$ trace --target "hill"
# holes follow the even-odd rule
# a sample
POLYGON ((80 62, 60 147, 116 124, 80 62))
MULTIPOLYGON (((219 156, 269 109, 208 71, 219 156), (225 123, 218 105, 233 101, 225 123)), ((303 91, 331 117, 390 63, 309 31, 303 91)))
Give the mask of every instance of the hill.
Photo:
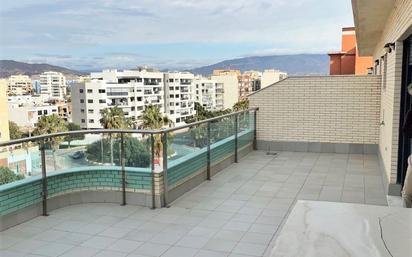
POLYGON ((276 69, 287 72, 290 75, 326 75, 329 71, 329 57, 325 54, 299 54, 295 55, 284 55, 262 56, 247 57, 227 60, 211 65, 201 67, 190 70, 191 73, 206 75, 210 75, 214 69, 238 69, 242 71, 255 70, 263 71, 265 69, 276 69))
POLYGON ((32 64, 10 60, 0 60, 0 78, 4 78, 13 75, 27 75, 31 76, 39 74, 46 71, 53 71, 60 72, 69 77, 79 76, 85 74, 82 72, 73 70, 58 66, 51 65, 42 63, 43 64, 32 64))

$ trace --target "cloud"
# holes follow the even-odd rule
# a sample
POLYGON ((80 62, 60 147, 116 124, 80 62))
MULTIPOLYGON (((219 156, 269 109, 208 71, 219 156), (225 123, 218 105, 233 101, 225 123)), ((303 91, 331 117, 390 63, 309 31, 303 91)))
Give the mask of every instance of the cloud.
MULTIPOLYGON (((328 50, 338 48, 340 41, 340 27, 353 24, 349 0, 234 0, 230 1, 214 0, 141 0, 137 1, 125 0, 97 0, 93 1, 75 0, 18 0, 5 2, 0 11, 0 28, 3 35, 0 39, 0 58, 22 59, 39 58, 35 53, 46 53, 72 56, 71 64, 77 61, 81 63, 72 65, 93 64, 93 60, 102 60, 101 65, 110 65, 110 61, 122 61, 127 64, 146 62, 162 65, 167 61, 180 66, 185 61, 191 61, 192 65, 218 59, 216 55, 211 57, 202 50, 190 52, 184 48, 186 44, 198 44, 204 47, 212 47, 217 44, 230 45, 235 49, 240 45, 254 45, 251 50, 227 51, 233 57, 247 54, 280 53, 300 51, 328 50), (154 45, 150 48, 140 49, 141 45, 154 45), (124 53, 130 56, 114 55, 110 53, 124 53), (176 52, 180 53, 184 56, 176 56, 176 52)), ((49 56, 48 60, 57 61, 49 56)), ((222 53, 221 58, 228 56, 222 53)))

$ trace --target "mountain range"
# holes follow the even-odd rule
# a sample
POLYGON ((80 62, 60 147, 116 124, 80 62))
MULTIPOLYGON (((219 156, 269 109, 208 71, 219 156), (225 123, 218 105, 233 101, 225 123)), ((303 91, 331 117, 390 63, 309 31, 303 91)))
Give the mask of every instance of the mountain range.
POLYGON ((41 63, 43 64, 32 64, 10 60, 0 60, 0 78, 4 78, 13 75, 26 75, 31 76, 40 74, 46 71, 54 71, 63 73, 66 77, 73 77, 86 74, 85 73, 58 66, 47 64, 41 63))
POLYGON ((247 57, 227 60, 214 64, 189 70, 194 74, 210 75, 214 69, 237 69, 241 71, 255 70, 262 71, 265 69, 277 69, 288 73, 288 75, 326 75, 329 71, 329 58, 327 54, 298 54, 294 55, 280 55, 247 57))
MULTIPOLYGON (((298 54, 294 55, 283 55, 261 56, 256 56, 232 59, 223 61, 218 63, 188 70, 194 74, 211 75, 214 69, 238 69, 243 72, 250 70, 255 70, 262 71, 266 69, 277 69, 286 72, 290 75, 321 75, 328 74, 329 64, 329 57, 325 54, 298 54)), ((52 71, 61 72, 69 78, 87 74, 86 72, 73 70, 68 68, 47 64, 32 64, 10 60, 0 60, 0 78, 8 77, 11 75, 17 75, 19 74, 32 76, 47 71, 52 71)))

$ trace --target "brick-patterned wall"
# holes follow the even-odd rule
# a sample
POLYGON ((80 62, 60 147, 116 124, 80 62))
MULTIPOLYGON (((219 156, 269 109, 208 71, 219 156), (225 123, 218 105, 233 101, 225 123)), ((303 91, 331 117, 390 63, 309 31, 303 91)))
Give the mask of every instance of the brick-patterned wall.
POLYGON ((380 76, 309 76, 305 77, 290 77, 249 96, 251 107, 259 107, 257 118, 257 134, 258 140, 269 141, 336 143, 371 144, 378 144, 380 116, 380 92, 381 80, 380 76))
MULTIPOLYGON (((379 59, 385 54, 383 47, 386 43, 395 42, 396 44, 395 50, 387 54, 387 68, 386 79, 383 83, 381 102, 381 116, 385 123, 380 130, 379 149, 389 183, 396 184, 397 172, 398 149, 400 106, 400 100, 402 69, 403 41, 412 31, 412 1, 408 0, 395 0, 395 6, 387 21, 383 32, 374 52, 374 60, 379 59)), ((378 69, 383 71, 383 67, 378 69)))

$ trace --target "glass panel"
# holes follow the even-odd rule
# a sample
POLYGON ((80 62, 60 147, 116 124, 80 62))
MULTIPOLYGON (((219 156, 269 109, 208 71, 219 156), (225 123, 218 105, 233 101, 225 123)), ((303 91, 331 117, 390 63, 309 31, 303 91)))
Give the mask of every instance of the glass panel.
POLYGON ((4 147, 0 147, 0 216, 10 213, 41 201, 41 176, 40 153, 37 144, 29 142, 31 143, 17 144, 4 147))
POLYGON ((168 179, 169 187, 198 172, 204 171, 207 163, 207 157, 206 153, 207 143, 207 124, 206 123, 192 127, 178 130, 168 133, 168 145, 167 149, 168 153, 168 179))

